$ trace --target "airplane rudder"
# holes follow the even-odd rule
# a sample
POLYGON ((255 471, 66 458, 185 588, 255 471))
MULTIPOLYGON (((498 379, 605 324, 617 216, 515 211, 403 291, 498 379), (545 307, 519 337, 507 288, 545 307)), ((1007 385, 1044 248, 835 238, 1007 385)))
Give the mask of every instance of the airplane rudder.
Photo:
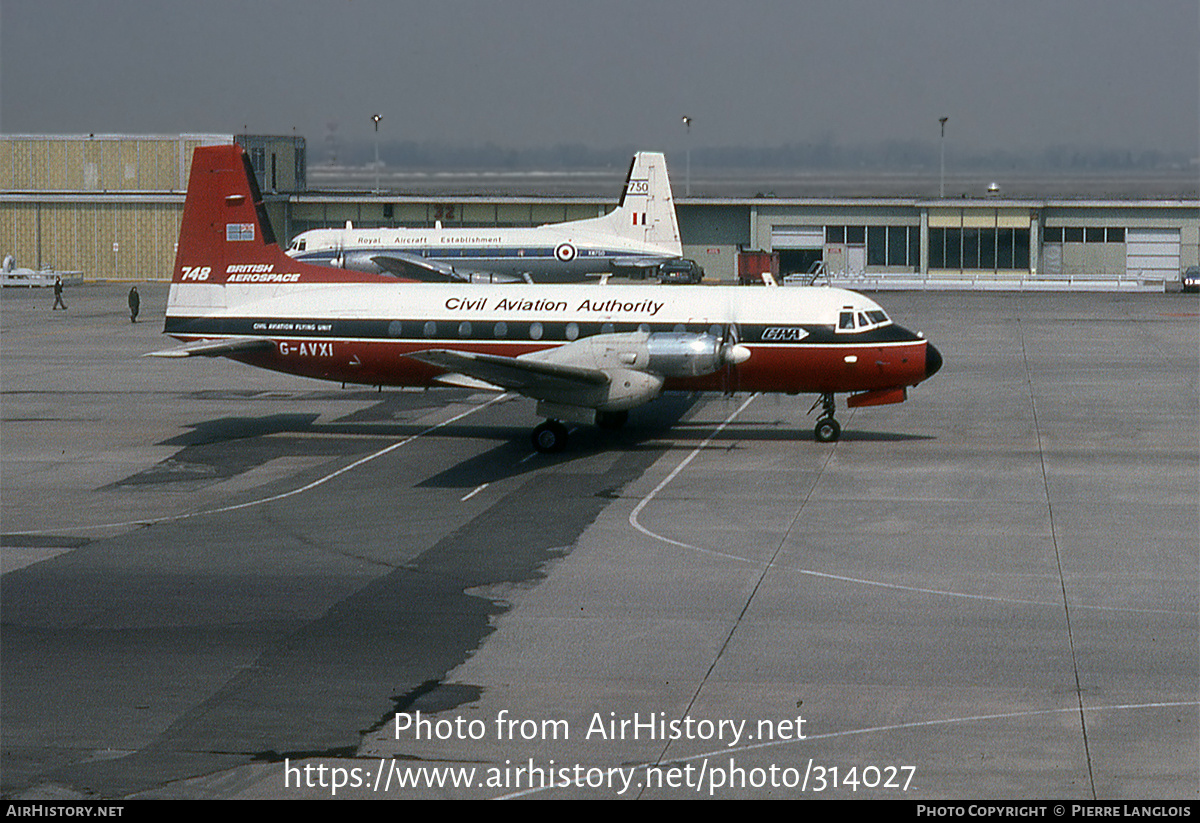
POLYGON ((182 219, 172 282, 222 282, 230 265, 270 265, 281 254, 265 211, 249 159, 242 148, 235 144, 197 147, 194 152, 182 219))
POLYGON ((648 153, 645 162, 647 228, 647 240, 653 242, 674 247, 681 255, 680 236, 676 211, 665 156, 661 153, 648 153))

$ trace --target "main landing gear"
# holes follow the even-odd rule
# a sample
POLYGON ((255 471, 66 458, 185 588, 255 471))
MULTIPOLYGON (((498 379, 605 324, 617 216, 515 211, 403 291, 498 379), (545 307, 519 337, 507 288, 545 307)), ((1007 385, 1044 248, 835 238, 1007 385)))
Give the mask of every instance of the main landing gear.
POLYGON ((823 393, 810 410, 810 414, 819 405, 823 408, 814 429, 814 437, 817 442, 833 442, 839 439, 841 431, 840 425, 834 417, 836 409, 835 399, 833 393, 823 393))
MULTIPOLYGON (((565 425, 557 420, 547 419, 533 430, 531 439, 533 447, 539 452, 548 454, 560 452, 567 446, 569 433, 565 425)), ((624 410, 617 411, 596 411, 594 422, 599 428, 612 431, 622 428, 628 420, 628 412, 624 410)))
POLYGON ((568 439, 568 430, 563 424, 553 419, 545 421, 533 430, 531 439, 533 447, 539 452, 548 454, 560 452, 566 447, 568 439))

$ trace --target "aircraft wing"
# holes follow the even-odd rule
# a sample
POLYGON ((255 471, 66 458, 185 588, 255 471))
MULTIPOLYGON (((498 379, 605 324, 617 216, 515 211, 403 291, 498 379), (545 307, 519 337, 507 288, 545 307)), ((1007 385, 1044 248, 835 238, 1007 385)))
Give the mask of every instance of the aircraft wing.
POLYGON ((375 255, 370 260, 383 270, 397 276, 428 282, 442 283, 446 282, 501 283, 533 282, 527 278, 522 278, 485 271, 460 271, 451 266, 416 255, 398 252, 388 255, 375 255))
POLYGON ((202 356, 209 357, 224 356, 240 352, 272 347, 274 343, 270 339, 254 337, 242 337, 213 340, 201 340, 171 349, 148 353, 142 356, 179 358, 184 357, 202 356))
POLYGON ((613 267, 622 269, 629 268, 633 268, 637 269, 644 268, 655 268, 670 258, 662 256, 647 256, 638 258, 623 258, 618 262, 614 262, 613 267))
POLYGON ((461 279, 453 267, 435 262, 420 256, 397 252, 393 254, 375 256, 370 259, 383 270, 395 275, 422 281, 442 283, 461 279))
POLYGON ((604 371, 567 364, 549 362, 522 357, 507 357, 498 355, 438 349, 415 352, 407 356, 425 363, 447 369, 449 373, 439 378, 440 382, 461 386, 513 391, 535 399, 586 405, 596 402, 594 395, 608 386, 610 378, 604 371))

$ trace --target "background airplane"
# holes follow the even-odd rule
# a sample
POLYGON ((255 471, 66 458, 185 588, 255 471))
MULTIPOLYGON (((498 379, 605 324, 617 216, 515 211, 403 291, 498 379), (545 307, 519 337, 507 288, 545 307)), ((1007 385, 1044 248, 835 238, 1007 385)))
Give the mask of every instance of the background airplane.
POLYGON ((236 144, 196 148, 163 331, 186 344, 154 355, 167 357, 224 356, 260 367, 327 380, 370 385, 455 386, 515 392, 538 401, 537 413, 548 420, 533 431, 533 445, 544 453, 563 449, 568 435, 562 420, 618 427, 629 411, 668 390, 818 393, 822 412, 813 433, 819 441, 837 440, 834 393, 851 393, 848 404, 853 407, 903 402, 908 390, 938 372, 941 354, 921 336, 895 325, 878 304, 863 295, 839 289, 806 287, 763 289, 732 286, 586 285, 413 285, 384 274, 346 271, 292 261, 275 243, 246 154, 236 144))
POLYGON ((13 255, 6 255, 0 265, 0 283, 5 286, 47 287, 52 286, 57 278, 61 278, 65 283, 78 283, 82 280, 80 271, 60 271, 49 268, 45 268, 37 270, 17 266, 13 255))
POLYGON ((644 275, 662 263, 682 257, 680 237, 664 154, 654 152, 635 153, 618 208, 602 217, 524 228, 445 228, 439 223, 433 228, 355 228, 349 221, 344 228, 309 230, 295 236, 286 254, 303 262, 373 273, 387 272, 403 278, 439 282, 463 281, 484 282, 575 282, 605 274, 644 275))

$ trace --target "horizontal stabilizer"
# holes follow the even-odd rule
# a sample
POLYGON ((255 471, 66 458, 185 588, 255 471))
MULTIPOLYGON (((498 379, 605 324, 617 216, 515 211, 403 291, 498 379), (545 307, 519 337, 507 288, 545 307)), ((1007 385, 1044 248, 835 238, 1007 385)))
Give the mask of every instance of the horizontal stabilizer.
POLYGON ((484 391, 503 392, 506 388, 459 373, 447 373, 434 378, 435 382, 449 386, 484 391))
POLYGON ((202 356, 207 357, 225 356, 236 353, 268 348, 274 345, 271 340, 263 338, 229 338, 214 340, 202 340, 171 349, 148 353, 142 356, 179 358, 184 357, 202 356))

